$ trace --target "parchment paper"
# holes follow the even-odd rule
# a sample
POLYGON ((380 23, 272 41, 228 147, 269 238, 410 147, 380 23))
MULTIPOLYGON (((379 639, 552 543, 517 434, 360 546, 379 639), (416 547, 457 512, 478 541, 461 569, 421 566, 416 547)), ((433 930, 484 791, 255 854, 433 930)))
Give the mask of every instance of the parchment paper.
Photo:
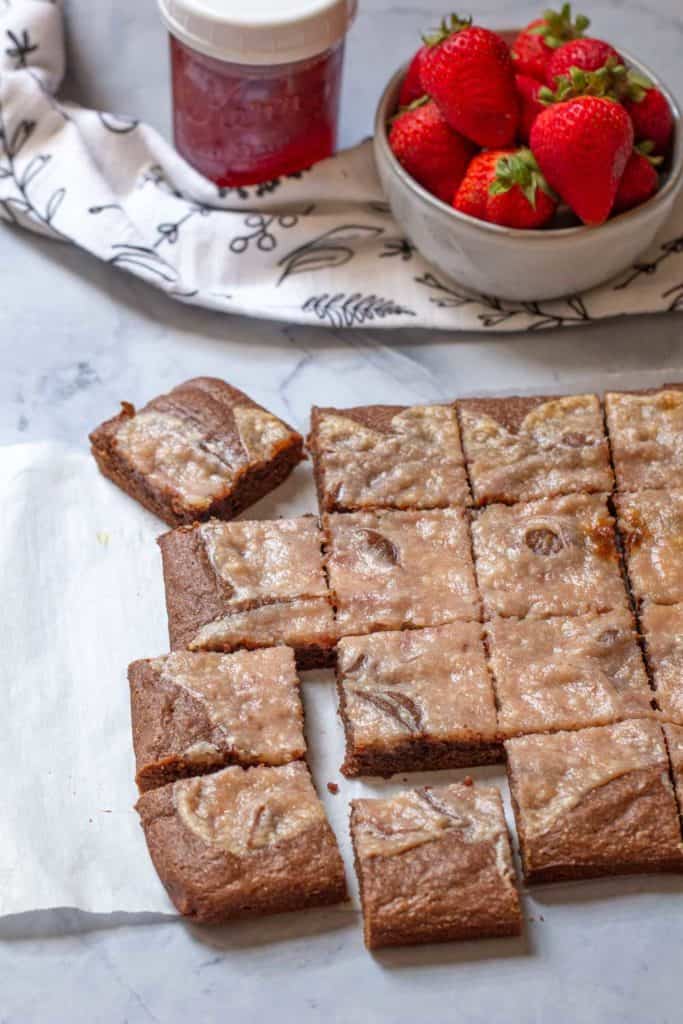
MULTIPOLYGON (((126 670, 130 661, 167 652, 168 644, 160 554, 155 540, 167 527, 99 474, 91 456, 51 443, 0 447, 0 490, 4 522, 0 534, 0 576, 3 600, 0 621, 0 688, 5 697, 5 726, 0 742, 0 916, 59 906, 97 913, 130 912, 175 913, 153 869, 133 805, 136 799, 126 670)), ((346 781, 340 774, 344 743, 332 672, 302 673, 310 762, 315 782, 343 852, 352 899, 345 909, 358 905, 348 832, 348 800, 356 796, 386 794, 410 786, 456 779, 468 774, 500 785, 511 829, 513 824, 503 766, 399 776, 390 781, 346 781), (338 794, 328 793, 327 781, 339 785, 338 794)), ((315 511, 316 503, 310 465, 302 464, 276 492, 247 511, 242 518, 266 518, 315 511)), ((683 378, 680 370, 659 370, 635 379, 633 374, 610 374, 609 388, 647 387, 683 378)), ((581 390, 565 384, 559 392, 581 390)))
MULTIPOLYGON (((5 694, 6 725, 0 744, 0 915, 63 906, 91 912, 174 912, 150 862, 133 805, 136 799, 126 667, 130 661, 168 651, 160 553, 155 540, 166 526, 99 475, 91 456, 46 443, 0 448, 0 491, 4 513, 0 547, 3 613, 0 619, 0 689, 5 694)), ((345 782, 339 773, 344 748, 331 671, 303 674, 307 730, 313 774, 347 861, 350 886, 355 895, 348 837, 348 798, 366 792, 400 788, 401 781, 375 786, 345 782), (326 791, 328 780, 340 784, 337 796, 326 791)), ((316 509, 309 467, 302 466, 278 493, 257 505, 246 515, 266 518, 316 509)), ((442 774, 452 779, 454 773, 429 773, 432 783, 442 774)))

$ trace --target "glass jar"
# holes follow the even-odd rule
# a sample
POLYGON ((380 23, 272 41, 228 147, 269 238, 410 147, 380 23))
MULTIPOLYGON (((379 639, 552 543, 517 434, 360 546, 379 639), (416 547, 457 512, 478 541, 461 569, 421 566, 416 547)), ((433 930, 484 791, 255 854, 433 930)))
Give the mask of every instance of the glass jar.
POLYGON ((176 147, 183 157, 205 176, 224 188, 251 185, 300 171, 331 155, 335 150, 345 36, 356 10, 356 0, 248 0, 159 0, 159 7, 170 34, 174 134, 176 147))

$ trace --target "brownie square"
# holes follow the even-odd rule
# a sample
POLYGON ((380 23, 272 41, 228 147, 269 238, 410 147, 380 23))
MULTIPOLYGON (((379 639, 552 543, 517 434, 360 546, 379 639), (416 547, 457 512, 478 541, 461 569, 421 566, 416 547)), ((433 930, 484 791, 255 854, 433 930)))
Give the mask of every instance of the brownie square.
POLYGON ((330 663, 336 638, 333 614, 322 566, 321 535, 316 518, 306 515, 300 518, 226 523, 216 520, 172 531, 159 538, 162 555, 171 647, 228 652, 244 647, 252 648, 285 644, 294 648, 301 669, 330 663))
POLYGON ((652 720, 641 719, 577 731, 523 736, 505 742, 510 782, 525 879, 531 883, 626 873, 683 870, 683 847, 675 798, 669 775, 669 761, 661 727, 652 720))
POLYGON ((173 903, 181 914, 196 921, 216 923, 239 917, 279 912, 337 903, 346 899, 345 872, 337 844, 304 763, 298 762, 279 767, 229 767, 213 774, 179 780, 143 794, 136 803, 152 861, 173 903))
POLYGON ((641 612, 641 628, 643 635, 646 655, 654 687, 657 704, 665 716, 683 724, 683 603, 666 606, 658 606, 647 602, 641 612))
POLYGON ((377 405, 346 409, 313 407, 308 446, 312 456, 321 511, 349 511, 379 508, 420 509, 466 505, 470 498, 455 409, 448 404, 410 407, 377 405))
POLYGON ((142 792, 183 777, 207 773, 235 763, 245 766, 256 764, 280 765, 304 757, 306 752, 300 686, 292 650, 287 646, 226 654, 179 651, 162 657, 134 662, 129 668, 133 738, 136 757, 136 780, 142 792))
POLYGON ((295 430, 226 382, 211 378, 195 378, 152 400, 138 412, 129 402, 123 402, 120 414, 97 427, 90 435, 93 454, 102 473, 172 527, 214 517, 230 520, 280 484, 303 457, 303 440, 295 430))
POLYGON ((683 487, 683 384, 669 384, 660 389, 624 393, 610 392, 605 395, 606 415, 618 490, 631 491, 647 488, 683 487))
POLYGON ((478 623, 456 623, 433 628, 380 633, 340 639, 337 652, 337 673, 340 713, 346 734, 346 756, 342 771, 346 776, 369 775, 388 776, 397 772, 452 768, 502 761, 502 746, 497 740, 496 705, 482 640, 482 629, 478 623))
POLYGON ((496 616, 542 619, 555 615, 571 616, 589 612, 599 613, 627 606, 627 595, 620 567, 613 519, 609 512, 606 496, 577 494, 512 506, 492 505, 477 513, 472 530, 477 575, 487 617, 496 616))
POLYGON ((606 492, 613 488, 613 479, 601 405, 596 394, 566 396, 520 397, 458 400, 457 405, 468 472, 476 504, 508 503, 577 492, 606 492))
POLYGON ((365 944, 370 948, 521 934, 521 913, 507 829, 500 794, 495 787, 459 783, 435 788, 427 787, 406 792, 389 799, 360 799, 351 801, 351 833, 362 902, 365 944))
POLYGON ((475 583, 468 530, 464 511, 452 509, 420 511, 398 511, 390 510, 329 515, 325 517, 326 541, 325 561, 340 635, 364 634, 380 630, 439 625, 458 620, 474 620, 480 618, 480 605, 475 583))
POLYGON ((498 706, 498 721, 501 731, 509 736, 527 733, 575 729, 651 714, 653 694, 649 684, 631 613, 621 609, 599 615, 591 613, 570 618, 557 617, 541 621, 496 618, 487 625, 487 638, 498 706))
POLYGON ((664 490, 645 490, 616 496, 618 525, 623 541, 631 590, 639 606, 646 598, 657 604, 673 604, 683 601, 683 490, 668 489, 664 490))
POLYGON ((683 817, 683 727, 671 724, 665 724, 663 728, 669 755, 679 812, 683 817))

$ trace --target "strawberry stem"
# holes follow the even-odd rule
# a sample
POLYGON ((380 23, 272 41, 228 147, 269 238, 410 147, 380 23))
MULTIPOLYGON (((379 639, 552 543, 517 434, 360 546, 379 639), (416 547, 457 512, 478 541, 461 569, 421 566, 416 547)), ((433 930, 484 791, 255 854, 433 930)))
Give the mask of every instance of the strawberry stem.
POLYGON ((496 165, 496 175, 489 187, 489 194, 494 195, 503 195, 517 185, 521 190, 533 209, 536 208, 537 190, 541 189, 552 199, 557 201, 557 197, 548 184, 540 170, 533 154, 529 148, 521 148, 515 152, 500 157, 496 165))
POLYGON ((430 102, 430 97, 426 94, 411 102, 410 104, 399 107, 394 115, 390 118, 388 123, 391 125, 400 117, 404 114, 412 112, 424 106, 430 102))
POLYGON ((642 102, 648 90, 653 87, 653 83, 644 75, 634 71, 629 72, 626 94, 627 98, 637 103, 642 102))
POLYGON ((451 36, 471 26, 472 24, 472 16, 466 17, 461 17, 454 13, 448 17, 444 17, 439 27, 430 31, 422 36, 423 41, 425 45, 432 47, 439 45, 451 36))
POLYGON ((628 69, 614 57, 610 57, 602 67, 594 71, 585 71, 575 66, 571 67, 568 74, 555 77, 555 90, 545 86, 540 89, 538 95, 539 101, 546 105, 563 101, 580 96, 596 96, 620 101, 627 97, 638 101, 644 97, 644 91, 651 83, 641 75, 628 69))
POLYGON ((661 165, 664 159, 664 157, 660 155, 654 155, 655 144, 653 140, 643 140, 634 147, 635 152, 636 152, 647 160, 655 168, 661 165))
POLYGON ((565 42, 582 37, 590 24, 590 19, 584 15, 580 14, 572 21, 571 3, 564 3, 559 12, 551 9, 546 10, 543 15, 543 23, 529 30, 530 34, 540 35, 548 47, 555 50, 565 42))

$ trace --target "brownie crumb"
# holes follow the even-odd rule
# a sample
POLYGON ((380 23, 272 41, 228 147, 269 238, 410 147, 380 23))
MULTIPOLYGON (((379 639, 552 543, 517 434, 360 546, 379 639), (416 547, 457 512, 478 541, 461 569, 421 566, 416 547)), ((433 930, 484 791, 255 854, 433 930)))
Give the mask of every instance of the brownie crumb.
POLYGON ((333 782, 327 782, 327 789, 331 794, 336 795, 339 793, 339 785, 333 782))

